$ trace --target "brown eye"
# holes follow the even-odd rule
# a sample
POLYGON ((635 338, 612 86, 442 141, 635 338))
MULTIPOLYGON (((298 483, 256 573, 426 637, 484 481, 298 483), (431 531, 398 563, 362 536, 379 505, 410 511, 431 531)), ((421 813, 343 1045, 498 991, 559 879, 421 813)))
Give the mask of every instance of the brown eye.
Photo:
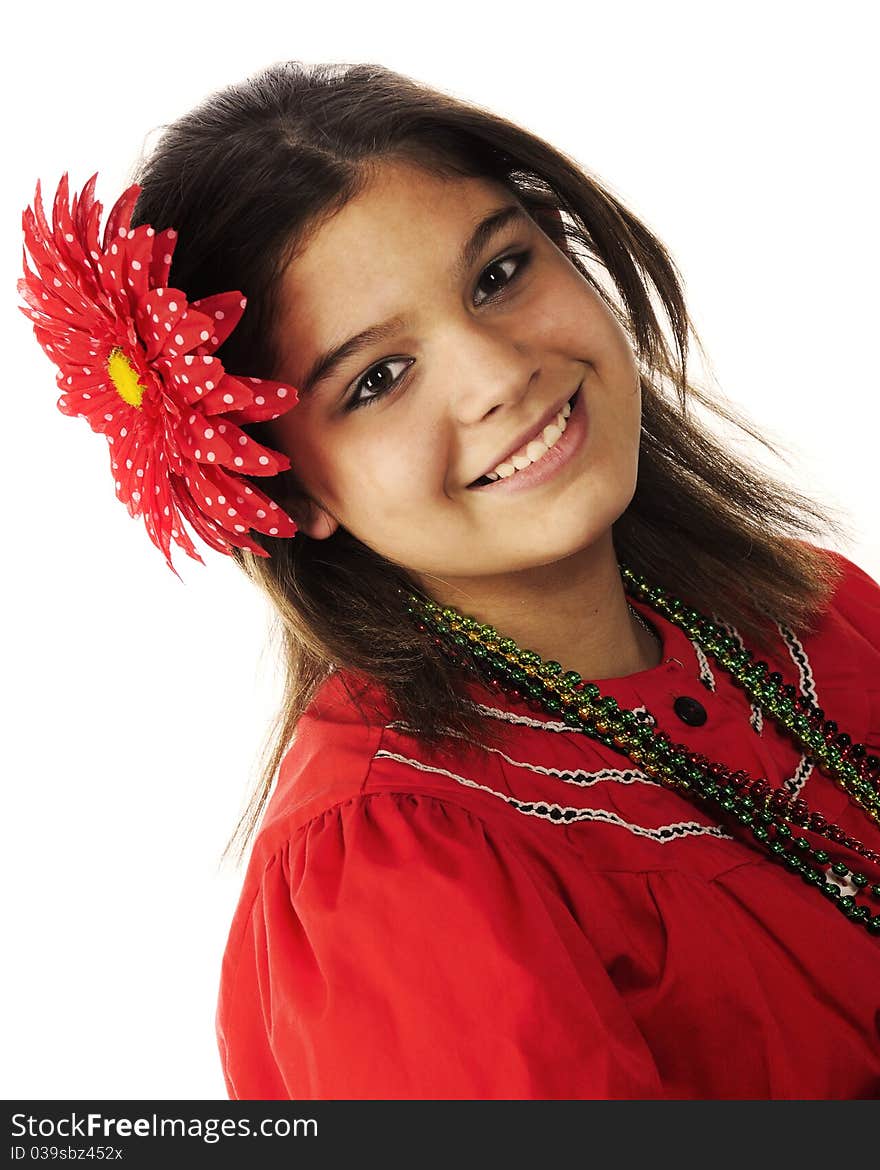
POLYGON ((478 289, 487 281, 489 295, 484 299, 491 300, 508 286, 516 281, 528 265, 531 259, 531 251, 525 251, 495 260, 484 269, 479 278, 477 284, 478 289), (504 265, 514 264, 512 275, 501 277, 500 288, 497 276, 492 275, 504 265))
POLYGON ((362 406, 369 405, 376 401, 390 391, 402 377, 402 373, 391 377, 382 373, 401 363, 405 368, 415 360, 400 358, 398 359, 384 359, 370 367, 354 384, 353 392, 346 404, 346 409, 356 409, 362 406), (361 389, 366 389, 369 396, 361 397, 361 389), (368 383, 375 383, 371 387, 368 383))

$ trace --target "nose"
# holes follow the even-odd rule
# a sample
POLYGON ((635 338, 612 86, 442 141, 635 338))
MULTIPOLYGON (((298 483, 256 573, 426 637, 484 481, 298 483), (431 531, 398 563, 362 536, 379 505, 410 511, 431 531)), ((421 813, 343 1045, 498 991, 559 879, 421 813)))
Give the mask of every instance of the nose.
POLYGON ((464 425, 474 424, 505 407, 514 407, 530 393, 533 382, 540 377, 540 366, 533 353, 515 339, 490 332, 476 325, 468 338, 458 344, 455 350, 460 360, 456 361, 450 382, 452 389, 452 409, 457 420, 464 425))

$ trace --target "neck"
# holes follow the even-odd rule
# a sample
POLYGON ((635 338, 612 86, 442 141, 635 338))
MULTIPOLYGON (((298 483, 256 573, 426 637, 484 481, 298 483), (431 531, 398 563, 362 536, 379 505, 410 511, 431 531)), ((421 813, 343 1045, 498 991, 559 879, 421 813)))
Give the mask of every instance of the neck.
POLYGON ((661 643, 630 614, 610 531, 599 541, 565 560, 497 577, 444 580, 430 577, 419 583, 438 604, 449 605, 483 623, 492 624, 502 635, 512 638, 521 648, 536 651, 543 659, 559 661, 565 670, 576 670, 583 678, 597 681, 618 678, 656 667, 663 660, 661 643))

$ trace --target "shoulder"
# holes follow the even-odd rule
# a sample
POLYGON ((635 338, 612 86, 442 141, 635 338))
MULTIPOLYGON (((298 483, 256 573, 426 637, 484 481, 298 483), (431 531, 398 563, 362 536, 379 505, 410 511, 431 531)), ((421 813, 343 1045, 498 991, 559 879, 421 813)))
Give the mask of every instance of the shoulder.
POLYGON ((831 556, 841 573, 828 613, 829 623, 832 628, 841 624, 876 651, 880 651, 880 584, 858 564, 835 550, 824 550, 831 556))
MULTIPOLYGON (((819 677, 850 691, 863 688, 876 690, 880 667, 880 586, 868 572, 842 553, 828 548, 823 550, 839 574, 830 603, 823 614, 814 620, 813 629, 803 635, 803 645, 819 677)), ((791 652, 798 647, 798 638, 783 626, 781 630, 791 652)))
MULTIPOLYGON (((452 739, 443 749, 432 749, 398 720, 382 690, 345 672, 334 671, 320 688, 296 727, 295 735, 282 760, 276 784, 269 801, 252 852, 253 865, 262 865, 320 818, 343 814, 350 816, 373 798, 425 796, 424 808, 430 808, 430 798, 447 799, 465 809, 471 805, 478 816, 481 806, 456 784, 458 774, 476 755, 482 758, 485 750, 481 745, 452 739)), ((492 701, 489 691, 469 683, 465 690, 474 701, 492 701)), ((512 742, 517 736, 516 714, 497 709, 496 716, 507 716, 512 742)), ((410 809, 418 815, 418 804, 410 809)))

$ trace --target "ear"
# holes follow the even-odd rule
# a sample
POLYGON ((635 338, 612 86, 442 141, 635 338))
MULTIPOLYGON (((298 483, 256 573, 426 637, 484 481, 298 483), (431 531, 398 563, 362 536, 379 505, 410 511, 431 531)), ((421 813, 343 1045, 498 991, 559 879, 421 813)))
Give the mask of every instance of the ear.
POLYGON ((312 539, 320 540, 325 539, 332 535, 339 528, 339 521, 328 513, 323 507, 306 497, 300 497, 287 503, 286 509, 296 522, 298 530, 312 539))

